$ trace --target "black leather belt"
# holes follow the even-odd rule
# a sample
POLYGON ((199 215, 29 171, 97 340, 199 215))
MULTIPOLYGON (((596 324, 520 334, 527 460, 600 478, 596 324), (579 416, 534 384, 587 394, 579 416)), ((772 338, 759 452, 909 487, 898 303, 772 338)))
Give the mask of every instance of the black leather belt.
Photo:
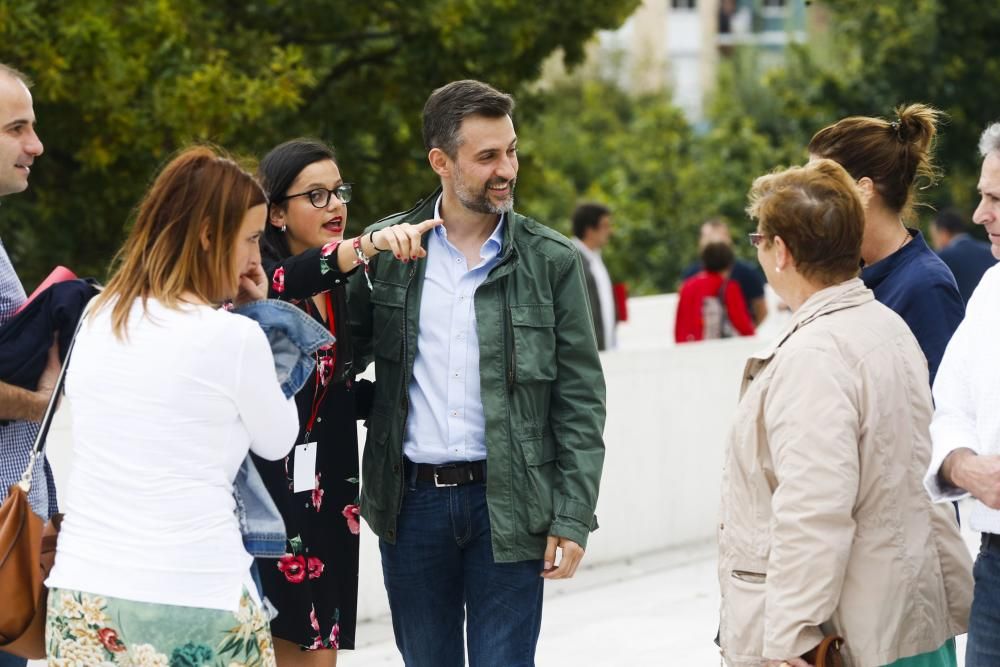
POLYGON ((1000 535, 983 532, 981 539, 981 551, 1000 553, 1000 535))
POLYGON ((428 464, 409 463, 415 471, 411 471, 412 479, 424 482, 432 482, 438 487, 450 487, 486 481, 486 460, 479 461, 451 463, 438 465, 428 464))

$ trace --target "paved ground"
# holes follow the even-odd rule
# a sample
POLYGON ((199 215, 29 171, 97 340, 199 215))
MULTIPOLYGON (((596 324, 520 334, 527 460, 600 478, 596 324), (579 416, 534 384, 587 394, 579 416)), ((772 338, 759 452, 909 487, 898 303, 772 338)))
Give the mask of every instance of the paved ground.
MULTIPOLYGON (((675 665, 709 666, 719 665, 718 653, 712 641, 715 634, 718 605, 715 580, 715 543, 711 543, 638 557, 627 562, 580 571, 568 586, 547 582, 542 631, 536 661, 539 667, 637 667, 675 665)), ((344 653, 337 663, 345 667, 401 667, 403 663, 395 647, 388 621, 363 623, 358 629, 359 647, 357 651, 344 653)))
MULTIPOLYGON (((636 557, 622 563, 581 570, 575 579, 565 585, 547 584, 542 632, 536 662, 539 667, 657 667, 676 666, 713 667, 720 664, 719 655, 712 641, 715 634, 718 607, 714 542, 636 557)), ((403 663, 395 647, 388 618, 362 623, 358 629, 359 646, 357 651, 342 653, 339 662, 342 667, 402 667, 403 663)), ((959 640, 960 657, 964 650, 964 637, 959 640)), ((30 667, 42 667, 44 662, 32 662, 30 667)), ((976 539, 970 534, 966 537, 971 545, 976 539)))
MULTIPOLYGON (((712 641, 715 635, 718 615, 718 587, 716 581, 715 541, 709 543, 637 557, 627 562, 583 570, 565 588, 547 583, 542 632, 537 657, 538 667, 663 667, 670 666, 713 667, 721 664, 718 652, 712 641)), ((369 622, 359 627, 359 651, 344 653, 338 662, 343 667, 403 667, 394 644, 390 625, 386 619, 380 622, 369 622)), ((978 550, 978 534, 965 530, 963 534, 972 554, 978 550)), ((963 665, 965 637, 958 638, 959 667, 963 665)), ((963 521, 967 526, 968 507, 962 507, 963 521)))

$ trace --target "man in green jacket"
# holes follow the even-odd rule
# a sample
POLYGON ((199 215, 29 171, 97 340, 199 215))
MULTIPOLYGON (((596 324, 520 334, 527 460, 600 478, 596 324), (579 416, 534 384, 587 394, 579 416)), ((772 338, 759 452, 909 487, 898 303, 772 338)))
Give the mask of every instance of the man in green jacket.
POLYGON ((363 369, 374 357, 377 381, 362 469, 361 513, 380 539, 383 569, 397 644, 408 667, 458 667, 464 664, 463 623, 466 614, 470 665, 532 666, 541 620, 543 581, 573 577, 596 521, 595 510, 604 455, 605 386, 595 341, 579 253, 566 238, 512 210, 518 165, 512 98, 478 81, 456 81, 434 91, 423 109, 423 131, 430 167, 439 175, 442 187, 410 211, 390 216, 369 229, 393 228, 391 251, 408 262, 380 261, 380 254, 352 278, 349 299, 357 364, 363 369), (399 224, 444 219, 421 241, 399 224))

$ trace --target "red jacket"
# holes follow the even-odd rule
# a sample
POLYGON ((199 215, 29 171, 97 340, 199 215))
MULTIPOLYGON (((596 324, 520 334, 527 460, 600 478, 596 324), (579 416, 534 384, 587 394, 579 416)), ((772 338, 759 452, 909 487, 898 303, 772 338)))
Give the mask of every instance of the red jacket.
MULTIPOLYGON (((703 340, 704 326, 702 315, 704 298, 718 296, 725 278, 721 274, 701 271, 683 282, 680 290, 675 321, 675 342, 680 343, 703 340)), ((749 316, 738 282, 729 280, 724 297, 728 319, 739 335, 747 336, 755 334, 755 326, 749 316)))

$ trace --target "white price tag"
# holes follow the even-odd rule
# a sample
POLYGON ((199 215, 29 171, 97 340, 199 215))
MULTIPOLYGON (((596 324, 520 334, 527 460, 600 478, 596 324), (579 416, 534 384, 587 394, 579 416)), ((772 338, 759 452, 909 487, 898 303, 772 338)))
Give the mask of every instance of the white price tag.
POLYGON ((298 493, 308 491, 312 491, 315 487, 317 445, 316 441, 296 446, 294 456, 293 485, 293 493, 298 493))

